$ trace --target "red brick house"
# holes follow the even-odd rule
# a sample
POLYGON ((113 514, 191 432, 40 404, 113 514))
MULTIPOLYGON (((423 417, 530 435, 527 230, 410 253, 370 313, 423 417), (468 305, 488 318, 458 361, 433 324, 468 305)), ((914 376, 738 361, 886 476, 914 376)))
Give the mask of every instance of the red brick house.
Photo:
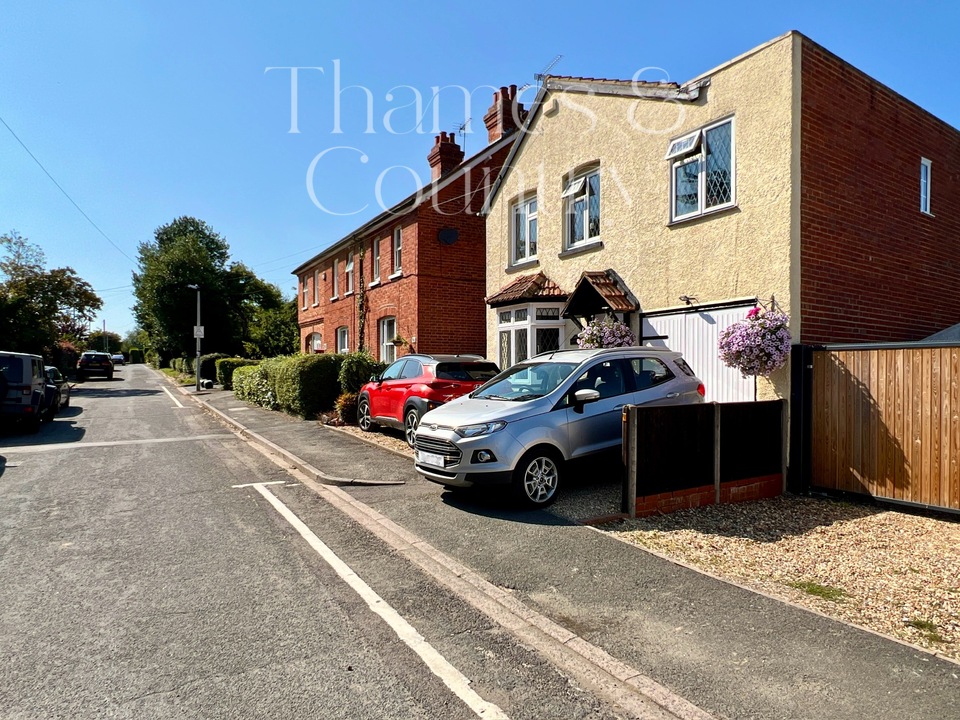
POLYGON ((427 156, 431 171, 431 183, 375 217, 292 271, 298 278, 301 352, 350 352, 365 346, 379 360, 389 362, 407 352, 484 354, 486 347, 485 324, 485 220, 479 213, 494 178, 498 174, 513 141, 515 131, 526 115, 517 99, 516 85, 494 93, 494 103, 483 119, 488 131, 488 146, 467 160, 452 133, 441 132, 427 156), (366 310, 361 328, 361 297, 366 310))

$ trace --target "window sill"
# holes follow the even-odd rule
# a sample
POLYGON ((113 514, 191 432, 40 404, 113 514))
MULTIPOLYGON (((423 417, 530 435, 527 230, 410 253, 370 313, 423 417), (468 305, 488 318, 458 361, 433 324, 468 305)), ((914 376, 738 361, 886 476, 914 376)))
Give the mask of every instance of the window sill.
POLYGON ((354 293, 354 291, 347 291, 349 292, 345 292, 343 296, 345 298, 352 296, 354 293))
POLYGON ((368 284, 368 288, 372 288, 380 285, 380 279, 373 281, 368 284))
POLYGON ((685 216, 678 219, 672 219, 667 223, 667 227, 672 227, 686 224, 730 212, 739 212, 738 205, 732 204, 723 206, 716 208, 712 208, 699 214, 685 216))
POLYGON ((924 215, 932 218, 936 216, 932 213, 932 212, 924 210, 919 211, 924 215))
POLYGON ((558 258, 565 258, 578 255, 603 249, 605 244, 600 240, 595 240, 588 243, 584 243, 567 249, 558 254, 558 258))
POLYGON ((389 275, 387 279, 391 281, 398 279, 402 277, 402 270, 400 270, 390 275, 389 275))
MULTIPOLYGON (((310 306, 313 308, 314 308, 318 307, 320 303, 319 302, 315 302, 310 306)), ((306 309, 305 307, 304 309, 306 309)))
POLYGON ((333 302, 339 300, 339 295, 335 295, 330 298, 330 302, 333 302))
POLYGON ((540 266, 538 258, 527 260, 509 265, 505 269, 505 273, 509 274, 519 272, 540 266))

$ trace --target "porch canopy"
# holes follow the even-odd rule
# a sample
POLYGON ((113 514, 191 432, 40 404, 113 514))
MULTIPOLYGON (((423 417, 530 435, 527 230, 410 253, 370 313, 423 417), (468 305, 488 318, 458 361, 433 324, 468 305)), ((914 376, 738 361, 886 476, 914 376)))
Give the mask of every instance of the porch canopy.
POLYGON ((486 303, 491 307, 496 307, 526 302, 550 301, 555 302, 561 302, 567 299, 567 295, 556 283, 551 280, 541 271, 533 275, 521 276, 486 299, 486 303))
POLYGON ((573 291, 569 296, 561 311, 561 316, 577 321, 577 318, 591 318, 598 315, 618 313, 628 314, 639 310, 639 304, 617 273, 611 269, 600 271, 586 271, 582 273, 573 291))

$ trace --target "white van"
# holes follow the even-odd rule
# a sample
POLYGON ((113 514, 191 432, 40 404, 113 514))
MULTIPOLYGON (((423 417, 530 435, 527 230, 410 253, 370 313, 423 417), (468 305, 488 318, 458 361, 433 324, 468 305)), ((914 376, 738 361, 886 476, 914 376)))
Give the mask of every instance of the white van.
POLYGON ((40 429, 45 400, 45 382, 44 365, 42 356, 15 352, 0 351, 0 421, 21 421, 30 432, 36 432, 40 429))

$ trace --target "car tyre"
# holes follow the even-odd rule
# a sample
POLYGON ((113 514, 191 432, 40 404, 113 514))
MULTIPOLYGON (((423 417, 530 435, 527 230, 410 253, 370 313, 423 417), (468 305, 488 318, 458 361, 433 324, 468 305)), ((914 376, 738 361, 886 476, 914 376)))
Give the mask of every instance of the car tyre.
POLYGON ((547 448, 534 448, 523 456, 514 470, 513 485, 514 492, 522 504, 531 508, 539 508, 546 507, 554 501, 563 476, 563 461, 555 450, 547 448))
POLYGON ((112 381, 113 377, 113 373, 111 372, 107 374, 106 378, 108 381, 112 381))
POLYGON ((416 431, 420 421, 420 415, 418 410, 414 407, 409 407, 406 411, 404 417, 404 433, 406 442, 411 448, 415 448, 415 441, 416 431))
POLYGON ((370 410, 369 400, 365 397, 360 399, 357 409, 357 421, 358 425, 362 431, 368 432, 372 430, 372 420, 370 410))

